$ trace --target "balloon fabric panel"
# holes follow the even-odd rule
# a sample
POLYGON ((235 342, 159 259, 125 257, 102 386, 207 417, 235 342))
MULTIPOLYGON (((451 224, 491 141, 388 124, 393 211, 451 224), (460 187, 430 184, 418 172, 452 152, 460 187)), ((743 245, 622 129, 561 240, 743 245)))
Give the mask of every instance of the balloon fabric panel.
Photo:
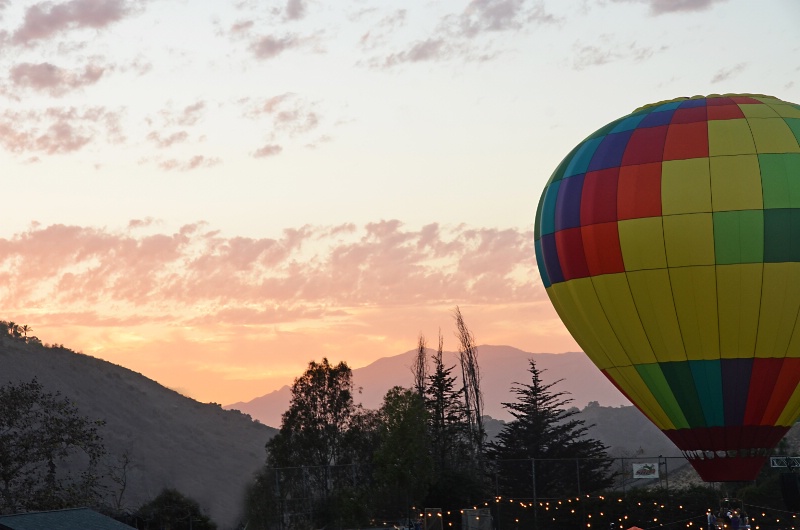
POLYGON ((613 383, 678 444, 706 480, 742 480, 759 469, 765 455, 800 415, 800 325, 800 184, 800 106, 767 96, 716 95, 673 100, 645 106, 597 130, 576 146, 554 171, 539 201, 534 232, 537 261, 544 286, 570 333, 613 383))

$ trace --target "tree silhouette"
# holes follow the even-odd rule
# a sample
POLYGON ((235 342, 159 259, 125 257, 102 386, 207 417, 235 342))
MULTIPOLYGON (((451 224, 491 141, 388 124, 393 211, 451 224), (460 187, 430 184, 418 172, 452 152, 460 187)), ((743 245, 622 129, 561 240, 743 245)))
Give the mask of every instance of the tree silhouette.
POLYGON ((501 431, 494 442, 488 444, 487 456, 496 462, 497 480, 501 495, 528 496, 532 493, 552 497, 576 494, 576 483, 568 478, 577 476, 579 492, 589 492, 608 487, 613 483, 613 477, 609 471, 612 461, 606 454, 606 448, 600 441, 587 437, 588 426, 574 417, 578 412, 577 408, 565 409, 572 400, 565 397, 567 393, 550 390, 561 380, 550 383, 542 383, 541 372, 531 358, 529 362, 530 384, 516 383, 512 389, 519 401, 502 404, 514 418, 501 431), (532 460, 542 460, 537 466, 532 460))
POLYGON ((157 497, 140 507, 135 516, 137 523, 141 522, 143 530, 152 530, 167 528, 171 530, 216 530, 216 524, 206 515, 202 511, 198 503, 194 500, 185 496, 175 489, 165 488, 157 497))
POLYGON ((78 409, 66 398, 45 391, 35 378, 32 382, 0 385, 0 513, 14 513, 19 511, 55 509, 91 503, 99 498, 97 463, 105 452, 98 428, 105 423, 80 416, 78 409), (75 463, 84 463, 76 470, 75 463), (65 465, 69 459, 72 468, 65 465))

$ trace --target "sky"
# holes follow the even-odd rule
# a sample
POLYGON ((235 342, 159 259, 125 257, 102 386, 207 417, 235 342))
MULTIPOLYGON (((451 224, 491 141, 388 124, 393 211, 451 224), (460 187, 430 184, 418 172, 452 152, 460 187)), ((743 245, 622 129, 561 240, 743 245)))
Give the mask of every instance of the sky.
POLYGON ((794 0, 411 0, 395 3, 373 0, 190 1, 186 0, 0 0, 0 183, 0 319, 29 325, 37 337, 130 368, 200 401, 226 404, 258 397, 293 381, 312 360, 346 361, 353 368, 415 348, 420 333, 434 346, 441 331, 446 349, 455 350, 453 310, 458 305, 478 344, 507 344, 533 353, 579 350, 555 314, 536 271, 532 234, 536 204, 549 176, 570 149, 595 130, 645 104, 682 96, 752 92, 800 103, 800 3, 794 0))

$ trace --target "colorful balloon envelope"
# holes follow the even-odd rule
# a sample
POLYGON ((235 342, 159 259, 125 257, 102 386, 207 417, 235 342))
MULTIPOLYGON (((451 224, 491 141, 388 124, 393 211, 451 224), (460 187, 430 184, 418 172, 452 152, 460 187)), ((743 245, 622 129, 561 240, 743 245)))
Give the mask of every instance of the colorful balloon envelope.
POLYGON ((535 242, 537 261, 544 286, 559 316, 583 350, 613 383, 680 448, 705 481, 754 480, 769 454, 800 414, 800 106, 763 95, 714 95, 679 99, 647 105, 599 129, 574 148, 553 173, 541 197, 536 215, 535 242))

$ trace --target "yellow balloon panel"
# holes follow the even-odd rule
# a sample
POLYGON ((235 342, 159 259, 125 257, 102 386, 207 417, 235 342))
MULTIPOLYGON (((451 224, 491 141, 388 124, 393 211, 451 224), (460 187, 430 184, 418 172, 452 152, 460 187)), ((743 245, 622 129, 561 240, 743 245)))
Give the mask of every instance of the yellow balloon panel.
POLYGON ((634 301, 626 274, 612 274, 594 277, 593 281, 598 299, 616 336, 623 348, 624 362, 617 363, 616 366, 624 366, 630 364, 652 363, 657 361, 634 301))
POLYGON ((623 260, 626 271, 662 268, 666 268, 666 259, 662 221, 661 216, 618 221, 618 231, 623 260))
POLYGON ((709 158, 696 158, 692 159, 663 161, 662 165, 661 198, 662 216, 684 213, 705 212, 711 211, 711 186, 709 162, 709 158))
MULTIPOLYGON (((627 274, 630 288, 642 323, 650 345, 658 362, 680 361, 686 359, 674 304, 668 271, 663 269, 631 272, 627 274)), ((641 364, 640 360, 634 364, 641 364)))
POLYGON ((609 367, 627 363, 627 358, 622 347, 617 339, 595 294, 591 279, 587 278, 550 286, 547 290, 557 312, 567 326, 573 337, 597 366, 602 369, 609 367))
POLYGON ((686 354, 689 359, 710 360, 719 358, 719 330, 717 306, 716 275, 716 268, 712 266, 697 266, 669 269, 670 278, 676 311, 686 354))
POLYGON ((746 154, 755 154, 756 150, 752 137, 749 126, 746 119, 730 119, 728 120, 717 120, 708 122, 708 132, 709 156, 713 157, 718 156, 746 154))
POLYGON ((743 210, 757 210, 763 208, 761 173, 757 155, 740 155, 736 156, 727 156, 710 158, 712 204, 714 211, 743 210))
POLYGON ((720 348, 722 358, 752 358, 755 345, 760 305, 763 263, 748 263, 717 266, 717 283, 719 322, 720 348))
MULTIPOLYGON (((755 357, 767 358, 772 357, 783 357, 788 356, 793 335, 800 332, 796 327, 800 305, 800 263, 791 262, 787 263, 764 263, 763 280, 761 290, 761 303, 755 352, 755 357)), ((793 352, 793 357, 797 357, 799 352, 793 352)))
POLYGON ((785 121, 781 119, 754 119, 748 121, 750 125, 756 147, 757 153, 795 153, 800 152, 800 148, 791 130, 787 125, 785 121))
POLYGON ((695 213, 691 214, 663 216, 663 228, 668 267, 682 267, 700 265, 711 265, 715 264, 713 218, 711 213, 695 213))

